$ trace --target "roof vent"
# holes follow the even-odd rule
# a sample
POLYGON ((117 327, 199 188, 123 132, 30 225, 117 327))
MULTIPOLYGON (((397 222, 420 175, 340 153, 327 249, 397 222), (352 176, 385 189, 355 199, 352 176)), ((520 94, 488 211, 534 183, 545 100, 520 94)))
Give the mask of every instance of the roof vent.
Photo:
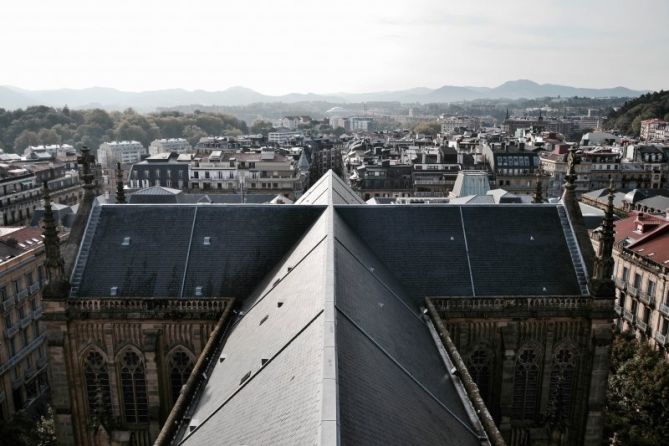
POLYGON ((196 286, 195 289, 195 296, 197 297, 201 297, 202 295, 202 286, 196 286))
POLYGON ((124 237, 122 242, 121 245, 124 246, 129 246, 130 244, 131 238, 129 237, 124 237))
POLYGON ((208 237, 204 237, 203 241, 203 245, 206 246, 210 246, 211 244, 211 237, 206 236, 208 237))
POLYGON ((195 419, 192 419, 189 425, 189 432, 191 432, 195 430, 199 425, 200 424, 199 420, 195 419))
POLYGON ((266 358, 261 358, 261 365, 263 366, 270 360, 266 358))
POLYGON ((250 371, 248 371, 242 378, 239 385, 241 385, 250 378, 252 372, 250 371))
POLYGON ((224 353, 220 355, 219 359, 219 363, 220 363, 224 362, 227 357, 227 354, 224 354, 224 353))
POLYGON ((284 302, 282 301, 278 301, 277 303, 277 307, 280 308, 283 306, 284 302))
POLYGON ((266 315, 260 320, 259 325, 261 325, 265 322, 266 322, 269 316, 267 315, 266 315))
POLYGON ((534 237, 532 236, 530 236, 530 240, 533 241, 534 241, 534 237))
POLYGON ((113 296, 117 296, 118 291, 118 287, 116 286, 114 286, 110 288, 110 295, 113 296))

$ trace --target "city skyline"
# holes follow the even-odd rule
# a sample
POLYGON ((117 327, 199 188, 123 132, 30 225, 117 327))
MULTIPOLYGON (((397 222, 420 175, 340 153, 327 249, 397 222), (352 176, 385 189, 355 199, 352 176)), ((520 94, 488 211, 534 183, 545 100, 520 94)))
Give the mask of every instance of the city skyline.
POLYGON ((517 1, 505 4, 503 9, 488 1, 452 4, 425 0, 414 2, 367 2, 363 4, 346 1, 325 8, 321 2, 292 1, 273 5, 253 0, 238 4, 219 4, 206 0, 195 0, 184 5, 147 2, 137 5, 128 1, 100 4, 71 0, 63 4, 11 3, 0 21, 0 37, 18 44, 6 46, 0 84, 29 89, 108 87, 132 92, 173 88, 216 91, 240 85, 271 95, 313 92, 323 94, 352 93, 454 85, 494 87, 510 79, 531 79, 537 82, 596 88, 623 86, 641 90, 662 90, 669 68, 666 58, 649 56, 660 54, 669 32, 663 24, 669 16, 669 4, 658 0, 639 1, 631 9, 622 1, 606 2, 598 0, 587 3, 544 1, 517 1))

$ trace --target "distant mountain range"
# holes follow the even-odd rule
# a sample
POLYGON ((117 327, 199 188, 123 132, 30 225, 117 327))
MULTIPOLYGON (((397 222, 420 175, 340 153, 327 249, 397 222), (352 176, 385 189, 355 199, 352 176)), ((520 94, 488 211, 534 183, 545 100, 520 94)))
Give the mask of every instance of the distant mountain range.
POLYGON ((172 89, 141 92, 129 92, 108 88, 67 89, 32 91, 9 86, 0 86, 0 108, 11 109, 22 108, 33 105, 45 105, 59 107, 66 105, 73 108, 85 108, 98 107, 108 109, 122 109, 130 107, 140 110, 151 110, 161 107, 170 107, 188 105, 240 106, 255 103, 292 103, 308 101, 321 101, 335 103, 384 102, 421 103, 442 103, 481 99, 510 99, 550 97, 560 96, 565 97, 581 96, 590 97, 635 97, 647 93, 622 87, 597 89, 581 88, 551 84, 541 84, 528 80, 517 80, 506 82, 494 88, 482 87, 452 86, 447 85, 436 89, 424 88, 367 93, 307 94, 294 93, 280 96, 266 95, 244 87, 232 87, 222 91, 215 91, 172 89))

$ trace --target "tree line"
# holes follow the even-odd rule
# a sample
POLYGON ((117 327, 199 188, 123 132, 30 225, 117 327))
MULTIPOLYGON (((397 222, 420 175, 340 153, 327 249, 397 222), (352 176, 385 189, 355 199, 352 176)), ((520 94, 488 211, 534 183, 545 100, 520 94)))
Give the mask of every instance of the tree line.
POLYGON ((120 112, 108 112, 102 109, 72 110, 67 107, 57 108, 42 106, 36 106, 11 111, 0 108, 0 146, 5 152, 21 153, 29 146, 45 144, 69 144, 77 148, 85 145, 95 150, 102 142, 116 140, 135 140, 141 142, 146 148, 154 139, 167 138, 187 138, 191 144, 195 144, 201 137, 218 135, 235 136, 248 133, 247 123, 229 114, 197 111, 186 113, 175 111, 166 111, 146 115, 138 113, 131 109, 120 112))
POLYGON ((615 333, 612 347, 610 369, 608 384, 606 414, 606 438, 613 439, 612 444, 620 446, 653 446, 666 444, 669 433, 669 364, 665 359, 663 352, 653 349, 646 340, 638 341, 632 332, 615 333))

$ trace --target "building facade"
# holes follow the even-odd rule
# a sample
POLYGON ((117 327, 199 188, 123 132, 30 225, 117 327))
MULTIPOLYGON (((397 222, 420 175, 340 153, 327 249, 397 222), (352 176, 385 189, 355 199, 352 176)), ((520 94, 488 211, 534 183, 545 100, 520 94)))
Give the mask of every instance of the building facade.
POLYGON ((123 165, 133 164, 140 161, 143 155, 147 154, 147 151, 139 141, 113 141, 107 142, 101 144, 97 152, 97 158, 100 165, 105 169, 112 170, 116 168, 116 164, 120 162, 123 165))
POLYGON ((616 222, 614 257, 615 261, 615 277, 617 292, 615 310, 618 316, 616 323, 621 330, 629 330, 635 333, 637 337, 648 342, 665 353, 669 360, 668 342, 669 338, 669 284, 667 279, 669 275, 669 219, 664 215, 651 215, 641 212, 632 212, 630 216, 616 222))
POLYGON ((192 150, 192 146, 190 144, 186 139, 180 138, 170 138, 168 139, 159 139, 152 141, 149 147, 148 151, 150 155, 154 155, 162 153, 166 153, 175 152, 180 154, 189 152, 192 150))
POLYGON ((25 227, 16 229, 0 237, 0 294, 2 318, 0 325, 2 329, 2 348, 0 348, 0 417, 7 421, 11 415, 20 410, 25 410, 33 414, 44 412, 48 394, 46 336, 39 323, 43 313, 41 290, 46 281, 43 264, 44 258, 44 248, 40 229, 25 227))
POLYGON ((72 205, 78 202, 83 193, 77 171, 68 170, 66 163, 57 161, 49 162, 28 162, 22 163, 0 164, 0 203, 1 223, 5 226, 11 225, 18 226, 29 224, 33 212, 39 207, 42 196, 42 185, 46 181, 51 189, 53 199, 60 204, 72 205))

